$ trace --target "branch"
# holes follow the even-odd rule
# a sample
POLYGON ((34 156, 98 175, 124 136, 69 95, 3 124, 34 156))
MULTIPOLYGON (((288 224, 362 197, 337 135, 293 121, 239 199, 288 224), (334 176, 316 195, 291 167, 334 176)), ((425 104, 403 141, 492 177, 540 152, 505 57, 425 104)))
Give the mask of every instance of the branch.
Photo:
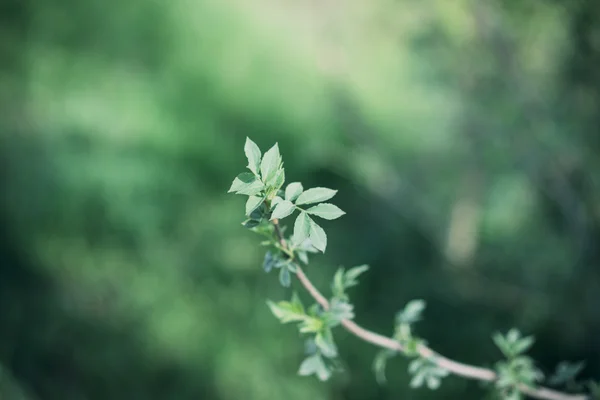
MULTIPOLYGON (((421 356, 434 362, 437 366, 446 370, 456 375, 475 380, 491 382, 497 380, 497 374, 492 370, 461 363, 442 356, 436 353, 427 346, 420 345, 417 350, 421 356)), ((405 351, 398 341, 368 330, 348 319, 345 319, 341 321, 345 329, 364 341, 371 343, 379 347, 399 352, 404 353, 405 351)), ((569 394, 542 387, 534 388, 523 385, 518 388, 522 393, 533 398, 547 400, 589 400, 588 396, 581 394, 569 394)), ((296 265, 297 270, 296 275, 301 283, 308 292, 325 310, 329 309, 329 302, 312 283, 299 265, 296 265)), ((287 244, 277 219, 272 221, 279 241, 281 246, 287 249, 287 244)))

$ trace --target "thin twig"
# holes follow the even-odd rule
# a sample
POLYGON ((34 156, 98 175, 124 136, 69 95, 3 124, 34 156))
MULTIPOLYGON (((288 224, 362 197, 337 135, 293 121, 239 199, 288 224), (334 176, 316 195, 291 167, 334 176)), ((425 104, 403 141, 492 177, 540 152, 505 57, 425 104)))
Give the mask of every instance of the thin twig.
MULTIPOLYGON (((442 356, 436 353, 431 349, 424 345, 420 345, 417 350, 422 357, 432 360, 437 366, 446 370, 454 374, 465 378, 483 381, 495 381, 498 375, 492 370, 461 363, 442 356)), ((399 342, 393 339, 368 330, 348 319, 345 319, 341 322, 344 328, 359 338, 380 347, 400 352, 405 351, 399 342)), ((569 394, 542 387, 534 388, 523 385, 518 388, 522 393, 533 398, 545 400, 589 400, 589 397, 583 394, 569 394)), ((326 310, 329 308, 329 302, 312 283, 299 265, 296 266, 296 275, 301 283, 311 296, 326 310)), ((277 220, 275 218, 272 222, 281 246, 287 249, 287 243, 277 220)))

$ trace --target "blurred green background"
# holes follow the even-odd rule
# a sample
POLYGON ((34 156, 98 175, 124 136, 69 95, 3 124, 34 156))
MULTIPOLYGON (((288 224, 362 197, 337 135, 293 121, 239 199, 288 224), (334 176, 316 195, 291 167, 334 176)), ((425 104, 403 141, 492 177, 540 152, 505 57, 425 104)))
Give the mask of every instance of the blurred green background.
POLYGON ((449 377, 437 392, 410 389, 405 360, 396 359, 389 365, 387 386, 377 386, 370 367, 377 350, 340 330, 336 335, 347 371, 326 384, 295 375, 304 350, 293 326, 280 326, 264 302, 288 297, 273 275, 264 275, 259 238, 242 228, 244 198, 225 194, 234 176, 245 168, 243 144, 248 135, 264 150, 279 142, 289 180, 339 189, 336 202, 348 215, 324 226, 330 235, 327 254, 314 259, 308 273, 324 291, 338 265, 371 264, 371 270, 352 292, 359 324, 391 335, 394 315, 409 299, 424 298, 429 306, 417 330, 440 353, 465 362, 489 366, 501 357, 489 336, 514 326, 538 339, 531 353, 548 374, 559 360, 588 360, 584 376, 600 377, 600 81, 600 9, 594 0, 506 0, 256 1, 28 0, 3 0, 0 10, 0 176, 2 187, 0 223, 0 396, 3 400, 206 399, 222 400, 389 399, 481 399, 485 394, 478 383, 449 377))

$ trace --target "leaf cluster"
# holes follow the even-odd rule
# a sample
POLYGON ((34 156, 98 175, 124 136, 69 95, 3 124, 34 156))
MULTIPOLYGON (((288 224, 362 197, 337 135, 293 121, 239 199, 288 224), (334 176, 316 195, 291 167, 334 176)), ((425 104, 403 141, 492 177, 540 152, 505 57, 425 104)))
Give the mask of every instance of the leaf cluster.
POLYGON ((496 363, 496 369, 498 376, 496 382, 496 386, 502 394, 504 399, 509 400, 519 400, 523 397, 519 388, 522 384, 528 387, 533 387, 544 378, 542 373, 534 364, 532 358, 524 354, 530 349, 534 342, 534 338, 531 336, 523 337, 517 329, 511 329, 505 336, 497 332, 493 337, 493 341, 507 359, 496 363))
MULTIPOLYGON (((274 269, 279 269, 279 281, 284 288, 291 285, 292 274, 299 273, 300 263, 309 264, 308 254, 326 251, 328 236, 315 219, 334 220, 346 214, 338 206, 327 202, 336 195, 337 190, 321 187, 305 189, 301 182, 293 182, 285 186, 285 171, 277 142, 263 156, 259 147, 247 137, 244 150, 248 163, 246 168, 250 171, 239 174, 232 183, 229 192, 248 196, 245 207, 246 220, 241 224, 254 232, 267 238, 262 244, 269 247, 263 262, 263 269, 268 273, 274 269), (293 232, 290 238, 285 237, 286 227, 279 222, 293 215, 298 212, 293 224, 293 232)), ((332 296, 328 302, 319 300, 324 306, 316 303, 306 309, 297 294, 293 293, 290 301, 266 301, 273 314, 283 323, 296 323, 300 334, 306 336, 306 357, 299 366, 298 374, 304 376, 315 375, 321 382, 329 379, 334 372, 339 369, 338 350, 331 330, 344 322, 354 318, 354 310, 346 290, 357 285, 359 277, 370 268, 366 265, 360 265, 347 270, 341 267, 336 271, 331 284, 332 296)), ((384 348, 375 357, 373 368, 377 381, 381 384, 385 383, 385 370, 388 360, 400 353, 411 359, 408 370, 412 376, 410 386, 416 388, 425 386, 432 390, 439 388, 442 380, 450 371, 441 367, 436 354, 426 348, 426 342, 413 334, 413 325, 421 320, 426 304, 422 299, 409 301, 404 308, 396 314, 393 338, 399 344, 398 349, 384 348)), ((521 400, 523 387, 535 389, 535 385, 543 379, 543 374, 526 353, 535 342, 532 336, 523 337, 518 330, 512 329, 505 335, 497 333, 491 337, 506 359, 495 363, 496 375, 495 386, 499 395, 506 400, 521 400)), ((563 363, 558 364, 556 371, 548 380, 551 385, 566 385, 569 390, 582 390, 587 387, 593 398, 600 398, 600 384, 595 382, 577 383, 575 378, 583 368, 583 363, 563 363)))
MULTIPOLYGON (((431 364, 427 359, 421 358, 418 351, 420 346, 425 344, 425 341, 414 336, 412 332, 412 325, 422 319, 422 314, 425 308, 426 304, 424 300, 416 299, 407 303, 403 309, 396 314, 395 323, 395 328, 393 338, 398 341, 404 350, 403 355, 407 357, 416 357, 409 366, 409 371, 413 376, 411 385, 414 387, 420 387, 424 381, 430 389, 435 389, 439 386, 441 378, 447 375, 443 372, 435 370, 431 364)), ((381 384, 386 383, 385 370, 388 360, 398 354, 398 352, 385 349, 378 352, 373 363, 373 370, 376 376, 377 381, 381 384)))
POLYGON ((369 269, 369 265, 361 265, 352 268, 346 271, 343 267, 338 269, 335 274, 333 279, 332 286, 332 291, 334 298, 341 300, 350 300, 346 293, 346 289, 348 289, 357 285, 358 285, 358 277, 369 269))
POLYGON ((234 179, 228 192, 248 196, 244 213, 250 218, 242 224, 249 228, 255 228, 265 221, 277 221, 289 217, 295 212, 299 212, 294 222, 293 233, 290 244, 290 252, 299 249, 303 254, 303 263, 306 259, 307 247, 306 241, 310 241, 310 247, 324 253, 327 246, 327 236, 323 228, 316 222, 315 218, 330 220, 338 219, 346 213, 334 204, 326 202, 335 196, 337 190, 321 187, 310 188, 305 190, 300 182, 289 183, 283 191, 285 180, 285 172, 281 155, 277 143, 262 156, 261 150, 250 138, 246 138, 244 149, 248 162, 247 168, 251 172, 243 172, 234 179))
POLYGON ((310 349, 308 357, 302 363, 299 370, 299 374, 304 376, 309 375, 315 375, 321 380, 327 380, 331 375, 334 369, 326 359, 331 360, 338 356, 338 350, 333 338, 331 328, 339 324, 340 319, 345 310, 335 310, 324 311, 316 304, 306 310, 297 294, 295 292, 292 297, 291 301, 281 301, 277 303, 270 301, 266 302, 274 315, 283 323, 296 322, 300 333, 310 335, 310 349))

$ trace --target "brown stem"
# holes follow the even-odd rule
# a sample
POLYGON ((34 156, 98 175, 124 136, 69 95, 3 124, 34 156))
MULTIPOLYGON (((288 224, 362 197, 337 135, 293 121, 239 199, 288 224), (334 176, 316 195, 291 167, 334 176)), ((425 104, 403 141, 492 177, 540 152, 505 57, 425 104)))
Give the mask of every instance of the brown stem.
MULTIPOLYGON (((420 355, 425 358, 430 359, 439 367, 444 369, 454 374, 465 378, 483 381, 496 381, 497 375, 493 370, 469 365, 454 361, 438 354, 426 346, 420 345, 417 350, 420 355)), ((404 353, 404 349, 399 342, 393 339, 368 330, 362 327, 351 320, 346 319, 341 321, 344 328, 359 338, 380 347, 404 353)), ((542 387, 534 388, 523 385, 518 388, 521 392, 533 398, 547 400, 589 400, 588 396, 581 394, 569 394, 542 387)), ((301 283, 311 296, 326 310, 329 308, 329 302, 312 283, 298 264, 296 275, 301 283)), ((287 249, 287 244, 277 220, 275 218, 272 222, 281 246, 287 249)))

